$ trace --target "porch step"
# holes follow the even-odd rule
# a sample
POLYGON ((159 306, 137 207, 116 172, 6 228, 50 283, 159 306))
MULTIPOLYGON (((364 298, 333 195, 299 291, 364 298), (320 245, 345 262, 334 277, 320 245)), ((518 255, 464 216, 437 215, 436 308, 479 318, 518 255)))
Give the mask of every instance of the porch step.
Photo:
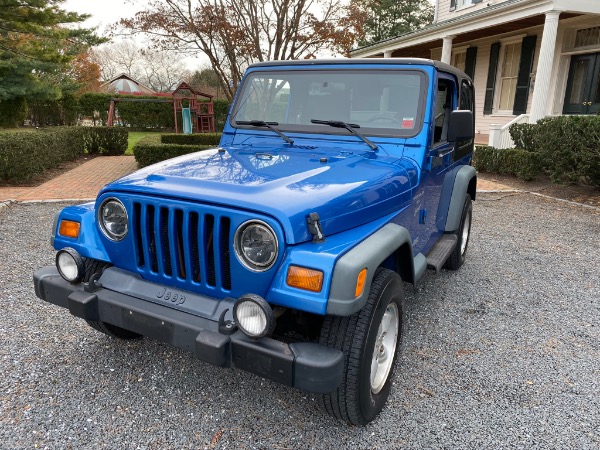
POLYGON ((486 145, 486 147, 489 143, 489 135, 487 134, 475 134, 475 138, 474 140, 476 145, 486 145))
POLYGON ((438 273, 456 246, 458 238, 455 234, 444 234, 432 248, 426 257, 427 263, 427 267, 436 271, 438 273))

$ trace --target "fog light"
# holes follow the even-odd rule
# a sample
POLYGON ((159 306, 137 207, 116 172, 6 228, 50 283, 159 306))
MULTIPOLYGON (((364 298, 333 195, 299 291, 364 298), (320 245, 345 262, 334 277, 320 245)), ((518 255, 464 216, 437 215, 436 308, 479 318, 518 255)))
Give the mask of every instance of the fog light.
POLYGON ((61 276, 67 281, 74 283, 78 283, 84 278, 85 272, 85 265, 83 259, 75 249, 68 247, 59 250, 56 256, 56 266, 61 276))
POLYGON ((245 294, 238 299, 233 308, 233 313, 236 323, 240 330, 250 337, 255 338, 259 338, 271 333, 275 324, 273 312, 269 304, 264 299, 257 295, 253 294, 245 294))

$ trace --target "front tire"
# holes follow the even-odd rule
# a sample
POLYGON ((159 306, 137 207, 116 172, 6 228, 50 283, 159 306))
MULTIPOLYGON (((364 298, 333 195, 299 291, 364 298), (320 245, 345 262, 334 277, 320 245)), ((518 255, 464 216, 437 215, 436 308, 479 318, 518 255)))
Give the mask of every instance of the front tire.
POLYGON ((343 351, 345 356, 344 376, 340 385, 334 392, 323 395, 321 403, 324 409, 333 416, 354 425, 365 425, 376 417, 384 407, 390 392, 392 379, 401 341, 401 329, 404 294, 401 279, 397 273, 380 267, 375 274, 366 304, 360 311, 349 317, 327 316, 324 321, 321 332, 320 343, 343 351))
MULTIPOLYGON (((87 324, 94 329, 113 338, 128 340, 133 340, 142 338, 142 335, 130 331, 114 325, 99 321, 86 320, 87 324)), ((100 274, 107 268, 111 266, 111 264, 101 261, 89 258, 85 258, 84 262, 85 264, 85 275, 83 281, 88 282, 95 273, 100 274)))

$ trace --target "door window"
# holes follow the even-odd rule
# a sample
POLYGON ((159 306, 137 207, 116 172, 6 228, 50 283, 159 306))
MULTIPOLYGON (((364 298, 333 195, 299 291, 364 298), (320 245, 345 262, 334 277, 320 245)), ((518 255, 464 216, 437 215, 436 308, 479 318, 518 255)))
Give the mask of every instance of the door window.
POLYGON ((568 114, 594 114, 600 111, 600 53, 588 54, 572 56, 564 102, 563 113, 568 114))

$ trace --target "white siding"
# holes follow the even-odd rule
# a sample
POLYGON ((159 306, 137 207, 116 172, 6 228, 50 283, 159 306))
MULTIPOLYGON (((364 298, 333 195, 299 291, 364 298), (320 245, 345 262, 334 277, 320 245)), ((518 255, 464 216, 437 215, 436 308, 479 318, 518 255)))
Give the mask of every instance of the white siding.
POLYGON ((469 13, 482 9, 487 7, 488 3, 492 3, 496 4, 504 2, 509 0, 484 0, 480 3, 472 5, 468 5, 461 7, 457 8, 453 11, 450 11, 450 0, 438 0, 438 22, 440 22, 454 18, 469 13))

